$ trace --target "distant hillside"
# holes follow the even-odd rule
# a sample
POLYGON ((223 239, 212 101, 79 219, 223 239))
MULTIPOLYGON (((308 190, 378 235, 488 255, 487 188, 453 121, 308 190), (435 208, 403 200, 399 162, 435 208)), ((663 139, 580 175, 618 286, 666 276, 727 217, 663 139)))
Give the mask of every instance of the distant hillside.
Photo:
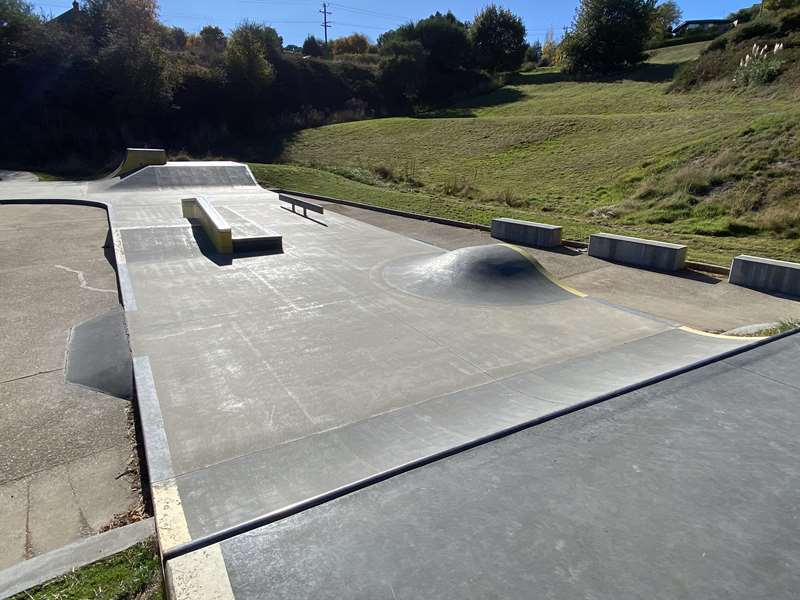
POLYGON ((507 86, 471 102, 419 118, 390 118, 339 124, 296 132, 283 141, 279 165, 254 166, 258 177, 264 183, 481 222, 503 214, 563 224, 566 236, 578 240, 599 229, 690 242, 694 258, 724 262, 741 252, 800 260, 800 167, 797 132, 800 113, 796 89, 777 83, 755 89, 740 89, 728 83, 694 86, 687 92, 670 92, 675 71, 698 57, 708 44, 702 43, 656 50, 643 68, 619 81, 573 82, 551 68, 517 75, 507 86))

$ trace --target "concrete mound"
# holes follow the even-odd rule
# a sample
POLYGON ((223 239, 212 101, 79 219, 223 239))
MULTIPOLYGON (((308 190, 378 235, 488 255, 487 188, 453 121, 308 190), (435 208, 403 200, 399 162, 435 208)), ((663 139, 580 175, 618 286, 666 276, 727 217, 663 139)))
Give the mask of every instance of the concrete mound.
POLYGON ((534 262, 513 249, 503 245, 487 245, 460 249, 442 254, 405 257, 384 267, 383 278, 388 285, 403 292, 419 297, 460 304, 504 305, 547 304, 576 297, 550 280, 534 262))
POLYGON ((215 187, 257 187, 257 183, 247 165, 239 163, 224 161, 206 161, 202 162, 171 162, 158 166, 147 166, 113 183, 111 187, 116 191, 139 190, 179 189, 191 189, 215 187))

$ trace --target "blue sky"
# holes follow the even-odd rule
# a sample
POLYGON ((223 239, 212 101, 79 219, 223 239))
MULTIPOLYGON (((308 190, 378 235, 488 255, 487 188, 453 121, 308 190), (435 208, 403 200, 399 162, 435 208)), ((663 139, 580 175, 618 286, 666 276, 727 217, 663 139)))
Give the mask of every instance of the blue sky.
MULTIPOLYGON (((246 18, 271 25, 283 36, 285 44, 301 44, 308 33, 322 37, 321 1, 306 0, 159 0, 161 20, 169 25, 179 26, 194 33, 207 24, 215 24, 227 31, 246 18)), ((363 0, 344 0, 329 3, 331 26, 328 36, 337 37, 360 30, 373 40, 381 33, 411 19, 418 20, 438 10, 444 12, 451 9, 461 20, 469 20, 486 4, 487 0, 407 0, 392 3, 363 0)), ((571 21, 579 0, 552 0, 548 1, 524 0, 497 2, 523 17, 530 41, 543 38, 551 25, 558 35, 571 21)), ((686 18, 721 18, 741 7, 750 5, 756 0, 678 0, 686 18)), ((46 0, 34 3, 43 13, 58 14, 70 8, 71 0, 46 0)))

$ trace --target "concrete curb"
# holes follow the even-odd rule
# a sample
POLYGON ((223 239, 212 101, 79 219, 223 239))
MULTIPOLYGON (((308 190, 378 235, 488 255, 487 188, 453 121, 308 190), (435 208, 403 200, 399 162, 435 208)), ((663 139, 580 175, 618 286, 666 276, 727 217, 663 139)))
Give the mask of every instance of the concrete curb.
MULTIPOLYGON (((266 188, 267 190, 280 194, 290 194, 314 199, 397 216, 426 221, 468 229, 475 229, 491 233, 491 227, 486 225, 454 220, 416 213, 387 208, 371 204, 347 200, 281 188, 266 188)), ((730 271, 727 267, 694 261, 686 261, 686 267, 695 270, 729 276, 730 271)), ((562 240, 562 246, 582 250, 588 249, 589 243, 575 240, 562 240)))
POLYGON ((154 518, 148 519, 92 536, 22 562, 0 572, 0 598, 7 598, 67 574, 72 571, 104 559, 127 549, 155 535, 154 518))

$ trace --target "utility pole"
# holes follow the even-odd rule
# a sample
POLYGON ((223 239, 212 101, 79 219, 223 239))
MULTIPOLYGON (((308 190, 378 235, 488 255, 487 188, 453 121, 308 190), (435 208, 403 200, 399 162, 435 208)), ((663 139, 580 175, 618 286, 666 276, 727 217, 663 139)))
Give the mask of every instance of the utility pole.
POLYGON ((328 16, 332 14, 331 12, 327 10, 327 2, 322 2, 322 8, 319 12, 323 15, 323 22, 322 26, 324 30, 324 40, 326 47, 328 43, 328 30, 331 26, 328 21, 328 16))

